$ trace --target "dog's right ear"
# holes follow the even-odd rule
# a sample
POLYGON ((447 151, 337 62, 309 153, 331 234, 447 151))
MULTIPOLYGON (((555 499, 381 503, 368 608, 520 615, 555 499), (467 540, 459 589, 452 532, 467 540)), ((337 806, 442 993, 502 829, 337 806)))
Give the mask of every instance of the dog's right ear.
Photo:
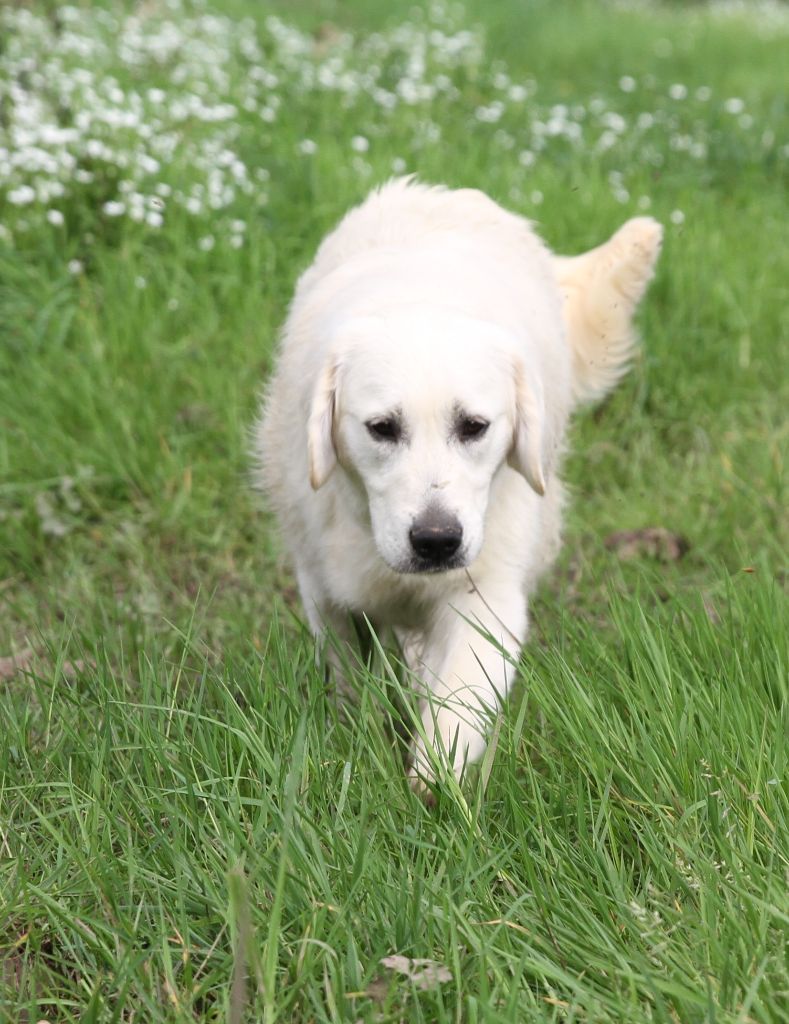
POLYGON ((321 371, 314 389, 309 418, 307 436, 310 486, 317 491, 328 479, 337 461, 334 436, 335 420, 338 396, 338 362, 334 359, 330 359, 321 371))

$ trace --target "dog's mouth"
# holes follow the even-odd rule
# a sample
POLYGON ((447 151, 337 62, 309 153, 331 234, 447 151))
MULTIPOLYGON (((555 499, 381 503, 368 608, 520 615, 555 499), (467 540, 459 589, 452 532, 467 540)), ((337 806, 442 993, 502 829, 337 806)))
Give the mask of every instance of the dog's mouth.
POLYGON ((413 556, 402 563, 397 567, 396 571, 404 575, 434 575, 464 568, 467 564, 466 559, 461 553, 448 559, 442 560, 434 560, 413 556))

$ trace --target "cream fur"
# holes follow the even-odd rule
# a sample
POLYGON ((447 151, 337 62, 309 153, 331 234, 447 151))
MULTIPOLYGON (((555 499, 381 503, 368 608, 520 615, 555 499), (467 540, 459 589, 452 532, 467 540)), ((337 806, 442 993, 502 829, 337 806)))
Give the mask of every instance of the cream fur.
POLYGON ((508 692, 528 626, 527 599, 558 551, 563 497, 557 466, 569 415, 577 403, 602 397, 626 371, 635 343, 632 316, 651 277, 661 243, 661 226, 647 217, 629 221, 605 244, 578 257, 553 257, 525 219, 507 212, 477 190, 452 191, 399 178, 374 192, 327 236, 296 289, 253 443, 259 480, 278 518, 312 631, 320 638, 328 628, 349 641, 349 616, 365 614, 378 629, 393 628, 401 638, 423 700, 423 727, 414 741, 410 772, 417 787, 434 778, 439 761, 447 760, 457 775, 484 752, 487 721, 508 692), (429 573, 414 571, 410 530, 429 507, 453 516, 462 528, 462 542, 452 568, 429 573), (393 414, 403 433, 396 443, 375 438, 370 424, 393 414), (460 441, 459 426, 468 415, 490 424, 480 438, 460 441))

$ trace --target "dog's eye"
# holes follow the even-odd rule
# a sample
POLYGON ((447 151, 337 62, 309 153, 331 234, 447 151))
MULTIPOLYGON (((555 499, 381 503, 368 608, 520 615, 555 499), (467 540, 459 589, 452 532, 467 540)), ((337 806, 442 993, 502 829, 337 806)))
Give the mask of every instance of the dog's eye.
POLYGON ((478 417, 464 417, 459 420, 457 427, 457 433, 460 440, 465 442, 477 439, 483 437, 489 426, 489 422, 478 417))
POLYGON ((401 435, 401 429, 400 424, 396 418, 384 418, 367 421, 365 425, 368 431, 373 438, 378 441, 386 441, 395 442, 399 440, 401 435))

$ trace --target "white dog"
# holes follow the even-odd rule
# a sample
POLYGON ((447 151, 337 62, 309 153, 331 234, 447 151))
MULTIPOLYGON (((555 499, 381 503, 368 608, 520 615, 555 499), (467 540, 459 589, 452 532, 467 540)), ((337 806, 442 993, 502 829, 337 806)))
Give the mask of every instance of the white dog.
POLYGON ((313 263, 298 282, 254 441, 261 481, 277 514, 311 628, 318 638, 328 629, 350 641, 352 616, 366 615, 376 628, 393 628, 422 687, 422 726, 413 745, 410 772, 417 789, 433 778, 442 759, 459 774, 484 752, 487 721, 509 690, 528 627, 527 600, 558 551, 563 497, 557 468, 568 417, 577 404, 604 396, 625 372, 634 347, 633 314, 651 277, 663 237, 660 225, 647 217, 630 220, 603 246, 575 258, 553 257, 525 219, 507 212, 478 190, 453 191, 400 178, 375 191, 324 240, 313 263))

